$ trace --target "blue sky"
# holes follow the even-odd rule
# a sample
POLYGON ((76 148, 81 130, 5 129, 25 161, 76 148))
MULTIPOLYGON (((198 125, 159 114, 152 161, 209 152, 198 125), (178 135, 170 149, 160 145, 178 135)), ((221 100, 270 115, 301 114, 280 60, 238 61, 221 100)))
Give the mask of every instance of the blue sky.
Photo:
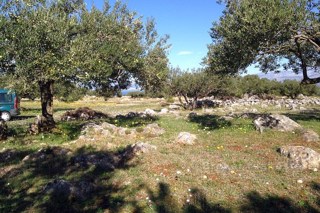
MULTIPOLYGON (((169 58, 171 66, 178 66, 183 69, 201 67, 200 63, 207 52, 207 44, 211 43, 211 39, 209 33, 213 21, 218 20, 221 15, 224 6, 216 3, 216 0, 123 0, 122 2, 127 4, 130 10, 136 12, 145 19, 149 17, 153 17, 157 24, 156 29, 160 35, 168 34, 170 38, 169 42, 172 46, 169 52, 169 58)), ((99 8, 102 8, 104 0, 84 0, 90 8, 92 3, 99 8)), ((110 4, 113 5, 116 0, 109 0, 110 4)))

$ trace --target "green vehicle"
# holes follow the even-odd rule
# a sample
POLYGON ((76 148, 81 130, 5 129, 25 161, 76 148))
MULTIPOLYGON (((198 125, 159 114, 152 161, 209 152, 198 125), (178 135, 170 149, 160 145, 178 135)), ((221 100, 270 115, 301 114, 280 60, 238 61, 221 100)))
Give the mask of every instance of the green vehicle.
POLYGON ((0 118, 3 120, 8 121, 13 117, 19 115, 19 100, 16 94, 13 92, 9 90, 5 89, 0 89, 0 113, 1 117, 0 118))

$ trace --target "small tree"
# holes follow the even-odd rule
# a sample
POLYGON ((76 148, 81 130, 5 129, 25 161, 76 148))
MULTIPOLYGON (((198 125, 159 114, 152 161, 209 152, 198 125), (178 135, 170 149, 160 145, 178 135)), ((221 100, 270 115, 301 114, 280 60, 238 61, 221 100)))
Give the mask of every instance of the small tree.
POLYGON ((192 110, 196 108, 198 99, 205 97, 218 90, 219 81, 217 76, 214 76, 206 73, 204 70, 200 69, 189 71, 183 72, 178 68, 171 70, 170 85, 170 89, 172 94, 178 96, 181 103, 184 107, 192 110))

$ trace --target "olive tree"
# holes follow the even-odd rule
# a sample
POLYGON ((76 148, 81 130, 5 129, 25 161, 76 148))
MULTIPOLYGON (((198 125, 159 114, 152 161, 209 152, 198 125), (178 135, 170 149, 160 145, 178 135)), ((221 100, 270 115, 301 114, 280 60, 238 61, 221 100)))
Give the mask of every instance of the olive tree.
POLYGON ((1 72, 10 77, 12 84, 36 85, 39 89, 41 103, 42 115, 49 126, 54 126, 53 107, 54 83, 72 82, 86 88, 93 89, 104 94, 112 94, 124 89, 130 85, 130 80, 136 76, 139 77, 144 70, 145 48, 144 43, 145 27, 140 17, 137 17, 136 13, 129 11, 127 7, 118 0, 112 8, 106 0, 104 10, 99 10, 94 7, 88 10, 82 0, 17 0, 13 1, 0 1, 0 58, 1 72))
POLYGON ((263 72, 274 71, 279 71, 281 66, 283 70, 292 70, 297 73, 302 72, 303 78, 302 83, 309 84, 320 83, 320 77, 310 78, 308 72, 312 69, 318 71, 319 67, 320 37, 319 1, 311 0, 274 0, 270 1, 262 0, 225 0, 226 7, 222 16, 219 21, 214 23, 211 31, 211 35, 213 42, 209 46, 209 50, 205 62, 213 73, 234 74, 245 70, 251 64, 257 64, 263 72))
POLYGON ((192 70, 183 71, 178 68, 171 69, 169 84, 170 90, 172 94, 178 96, 179 100, 185 109, 196 109, 198 99, 203 98, 218 91, 220 82, 218 76, 216 76, 209 74, 202 69, 192 70))

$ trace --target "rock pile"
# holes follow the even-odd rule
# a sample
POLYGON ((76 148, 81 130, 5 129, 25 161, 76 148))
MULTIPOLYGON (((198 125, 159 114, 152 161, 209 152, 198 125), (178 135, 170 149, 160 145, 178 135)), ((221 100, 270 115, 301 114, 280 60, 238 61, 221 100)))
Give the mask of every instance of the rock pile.
POLYGON ((104 113, 93 110, 87 107, 81 107, 75 110, 69 111, 68 111, 62 115, 61 119, 62 121, 79 120, 88 120, 97 119, 108 118, 108 115, 104 114, 104 113))
POLYGON ((99 125, 94 123, 90 123, 84 126, 82 130, 79 138, 75 141, 74 140, 75 143, 81 140, 82 141, 89 141, 104 140, 114 136, 121 137, 135 138, 139 135, 142 135, 148 137, 157 137, 163 134, 164 134, 165 130, 155 123, 151 124, 149 124, 145 127, 144 128, 140 127, 131 129, 128 128, 118 127, 112 124, 105 122, 103 122, 103 123, 99 125))
POLYGON ((213 97, 204 98, 203 100, 199 100, 198 106, 203 107, 224 107, 237 108, 237 107, 241 108, 250 107, 248 108, 257 107, 263 108, 274 107, 279 109, 300 110, 304 110, 306 106, 320 105, 320 97, 309 97, 300 95, 298 99, 292 99, 285 97, 278 98, 272 99, 262 99, 257 96, 250 96, 252 97, 246 96, 241 99, 231 98, 224 100, 216 99, 213 97))

